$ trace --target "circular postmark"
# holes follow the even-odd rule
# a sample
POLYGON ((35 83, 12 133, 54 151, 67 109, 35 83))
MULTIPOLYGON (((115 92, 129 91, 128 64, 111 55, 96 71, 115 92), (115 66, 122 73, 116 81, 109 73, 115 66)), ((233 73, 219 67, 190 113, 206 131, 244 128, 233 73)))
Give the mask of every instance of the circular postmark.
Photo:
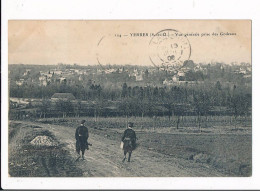
POLYGON ((165 68, 170 67, 176 69, 177 69, 181 68, 186 60, 189 60, 191 53, 191 47, 188 39, 184 34, 177 31, 178 30, 170 29, 166 29, 160 31, 153 36, 149 43, 149 56, 150 60, 155 66, 159 67, 163 67, 165 68))
POLYGON ((122 64, 130 64, 134 62, 130 59, 133 59, 132 55, 129 55, 129 53, 133 53, 133 48, 135 48, 132 40, 131 42, 129 38, 130 37, 121 35, 122 36, 118 36, 111 34, 107 34, 101 38, 97 44, 96 51, 95 49, 96 59, 99 65, 103 65, 122 64))

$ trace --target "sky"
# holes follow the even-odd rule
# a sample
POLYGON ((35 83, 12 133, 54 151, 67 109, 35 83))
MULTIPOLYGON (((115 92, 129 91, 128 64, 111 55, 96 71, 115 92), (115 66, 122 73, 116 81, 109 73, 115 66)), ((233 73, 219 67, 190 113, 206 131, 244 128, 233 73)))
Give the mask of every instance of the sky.
POLYGON ((152 65, 151 61, 149 58, 151 51, 149 43, 153 37, 130 36, 136 33, 140 33, 155 34, 160 31, 166 29, 173 29, 183 34, 190 33, 198 33, 199 36, 188 36, 187 38, 191 48, 190 59, 197 63, 201 63, 222 62, 226 63, 237 62, 246 62, 251 63, 251 20, 132 20, 85 21, 83 20, 76 21, 70 20, 43 20, 39 21, 27 20, 10 20, 8 24, 8 64, 34 64, 45 65, 62 63, 69 64, 89 65, 102 64, 123 64, 146 65, 152 65), (227 33, 234 33, 237 35, 220 36, 220 32, 227 33), (206 32, 211 36, 200 36, 206 32), (212 36, 212 33, 218 33, 218 36, 212 36))

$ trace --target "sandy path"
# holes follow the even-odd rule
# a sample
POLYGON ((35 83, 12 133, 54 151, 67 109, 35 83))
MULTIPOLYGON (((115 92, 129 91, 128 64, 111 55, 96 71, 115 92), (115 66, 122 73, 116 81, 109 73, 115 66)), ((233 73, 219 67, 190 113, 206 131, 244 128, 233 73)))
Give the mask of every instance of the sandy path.
MULTIPOLYGON (((131 162, 122 163, 123 156, 123 152, 119 147, 120 142, 116 142, 100 135, 90 134, 89 141, 93 146, 89 148, 91 149, 86 151, 86 160, 80 160, 76 163, 84 172, 83 176, 106 177, 166 177, 209 176, 225 176, 225 175, 205 165, 182 159, 177 158, 149 150, 140 146, 132 154, 131 162)), ((52 132, 60 142, 65 144, 65 148, 70 152, 71 157, 76 159, 77 155, 75 151, 75 140, 74 136, 75 130, 74 128, 56 125, 38 123, 20 122, 26 124, 37 125, 52 132)))

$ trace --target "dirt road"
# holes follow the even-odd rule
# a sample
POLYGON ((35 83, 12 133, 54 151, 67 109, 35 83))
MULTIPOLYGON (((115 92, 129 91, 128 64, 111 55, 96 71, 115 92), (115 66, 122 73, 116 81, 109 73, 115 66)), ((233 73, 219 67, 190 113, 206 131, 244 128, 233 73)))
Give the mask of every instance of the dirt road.
MULTIPOLYGON (((123 155, 123 151, 119 148, 120 140, 117 141, 109 139, 102 135, 94 134, 90 132, 89 142, 94 145, 86 152, 86 160, 81 159, 75 163, 83 172, 83 176, 90 177, 185 177, 190 176, 194 177, 201 176, 227 176, 206 164, 196 163, 196 162, 178 158, 169 155, 165 155, 148 149, 140 145, 132 154, 131 162, 122 163, 123 155)), ((57 138, 59 142, 64 143, 64 149, 69 150, 69 157, 76 159, 77 155, 75 151, 75 141, 74 136, 75 130, 74 128, 56 125, 37 123, 26 122, 18 121, 24 125, 37 125, 46 130, 50 131, 57 138)))

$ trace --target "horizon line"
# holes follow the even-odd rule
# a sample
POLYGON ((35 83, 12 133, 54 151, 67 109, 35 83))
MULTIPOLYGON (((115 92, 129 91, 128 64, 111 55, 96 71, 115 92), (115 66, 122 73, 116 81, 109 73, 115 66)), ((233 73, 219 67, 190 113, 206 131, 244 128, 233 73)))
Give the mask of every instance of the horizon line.
MULTIPOLYGON (((71 63, 66 63, 58 62, 60 63, 46 64, 28 63, 8 63, 8 65, 30 65, 47 66, 51 65, 54 66, 59 65, 80 66, 135 66, 152 67, 160 67, 162 66, 157 66, 150 64, 151 65, 137 64, 89 64, 71 63)), ((244 64, 248 64, 252 65, 251 62, 247 62, 243 61, 239 62, 235 61, 229 63, 216 61, 212 62, 195 62, 193 61, 195 63, 193 64, 215 64, 219 63, 221 64, 230 65, 234 64, 235 65, 244 64)), ((188 60, 191 61, 192 60, 188 60)))

